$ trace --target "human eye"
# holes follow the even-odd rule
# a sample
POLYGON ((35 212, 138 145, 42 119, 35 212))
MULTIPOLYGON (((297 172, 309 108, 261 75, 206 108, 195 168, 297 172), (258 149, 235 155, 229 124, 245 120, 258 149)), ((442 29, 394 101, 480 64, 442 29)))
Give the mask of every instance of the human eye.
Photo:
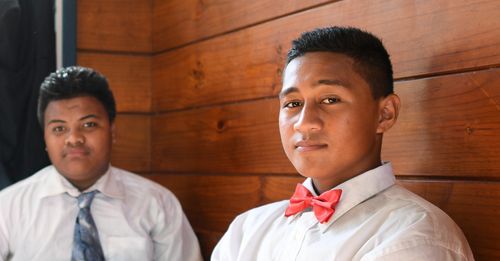
POLYGON ((92 128, 97 127, 97 123, 95 122, 85 122, 83 125, 84 128, 92 128))
POLYGON ((321 101, 321 103, 326 104, 332 104, 339 103, 341 101, 340 98, 336 97, 328 97, 326 98, 321 101))
POLYGON ((52 133, 59 134, 64 133, 66 131, 66 127, 62 126, 56 126, 51 129, 52 131, 52 133))
POLYGON ((302 104, 302 102, 298 101, 292 101, 288 102, 285 102, 283 106, 283 108, 289 108, 289 109, 301 106, 302 104))

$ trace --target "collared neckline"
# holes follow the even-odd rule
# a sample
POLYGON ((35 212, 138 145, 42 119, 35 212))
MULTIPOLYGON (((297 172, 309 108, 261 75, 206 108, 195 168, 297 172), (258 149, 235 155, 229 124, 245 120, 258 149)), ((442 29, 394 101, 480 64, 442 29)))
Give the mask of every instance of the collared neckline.
MULTIPOLYGON (((323 233, 338 219, 354 207, 395 184, 395 178, 393 173, 392 164, 389 162, 383 162, 381 166, 358 175, 340 184, 332 189, 342 189, 342 194, 341 199, 335 208, 335 212, 328 222, 322 224, 318 224, 321 231, 323 233)), ((308 178, 302 183, 314 196, 318 196, 313 187, 312 178, 308 178)), ((303 213, 299 213, 289 217, 288 220, 291 221, 303 213)))
POLYGON ((45 180, 44 185, 41 189, 41 198, 67 193, 73 197, 78 197, 82 193, 91 191, 96 190, 105 195, 112 198, 124 198, 123 186, 117 177, 116 169, 110 165, 104 175, 103 175, 90 187, 84 191, 81 192, 74 186, 61 174, 57 170, 53 165, 46 168, 47 173, 48 172, 45 180))

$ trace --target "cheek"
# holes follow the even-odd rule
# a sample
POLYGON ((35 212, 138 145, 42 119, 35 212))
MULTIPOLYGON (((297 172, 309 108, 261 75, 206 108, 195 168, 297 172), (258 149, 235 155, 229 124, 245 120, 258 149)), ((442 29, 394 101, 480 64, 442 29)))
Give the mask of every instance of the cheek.
POLYGON ((284 115, 280 115, 279 120, 279 128, 281 139, 283 143, 287 140, 293 131, 292 124, 290 120, 284 115))
POLYGON ((367 117, 368 113, 364 115, 357 115, 354 119, 354 117, 350 119, 346 119, 344 124, 345 128, 344 133, 348 136, 347 139, 361 147, 370 145, 375 137, 376 133, 377 126, 371 117, 367 117))
POLYGON ((46 135, 45 135, 44 139, 47 151, 49 152, 58 150, 58 143, 59 143, 57 138, 52 136, 46 135))
POLYGON ((93 137, 88 139, 88 145, 94 148, 96 153, 99 154, 109 154, 111 149, 112 141, 112 137, 111 133, 110 133, 104 132, 106 133, 101 133, 98 135, 93 136, 93 137))
POLYGON ((65 142, 61 142, 57 137, 49 137, 45 136, 45 140, 46 150, 51 161, 54 162, 58 162, 61 157, 62 150, 65 142))

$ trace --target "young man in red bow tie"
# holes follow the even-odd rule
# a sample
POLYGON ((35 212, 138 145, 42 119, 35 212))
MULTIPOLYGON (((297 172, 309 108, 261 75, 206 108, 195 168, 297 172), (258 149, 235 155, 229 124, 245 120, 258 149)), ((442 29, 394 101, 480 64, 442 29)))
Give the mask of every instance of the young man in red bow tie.
POLYGON ((379 39, 369 33, 354 28, 332 27, 307 32, 293 42, 287 58, 280 98, 279 128, 285 153, 300 174, 308 179, 302 184, 298 184, 292 199, 267 205, 248 211, 235 219, 213 252, 212 260, 456 260, 474 260, 470 248, 461 230, 444 212, 423 199, 395 184, 391 163, 381 162, 382 135, 395 124, 400 108, 400 98, 393 93, 392 66, 387 52, 379 39))

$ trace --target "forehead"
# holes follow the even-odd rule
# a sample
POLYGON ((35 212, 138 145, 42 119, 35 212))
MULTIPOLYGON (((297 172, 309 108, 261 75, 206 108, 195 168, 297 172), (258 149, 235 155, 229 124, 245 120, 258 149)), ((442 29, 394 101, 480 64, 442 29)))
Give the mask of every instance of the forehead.
POLYGON ((108 115, 103 105, 100 101, 93 97, 89 96, 82 96, 68 99, 56 100, 50 102, 47 107, 44 114, 46 121, 55 118, 65 118, 78 117, 83 115, 92 114, 103 117, 108 115))
POLYGON ((283 82, 283 89, 293 86, 298 87, 302 84, 315 84, 319 80, 332 80, 345 83, 346 84, 356 84, 360 81, 365 82, 358 73, 354 71, 354 60, 347 55, 330 52, 310 52, 291 61, 285 68, 283 82))

